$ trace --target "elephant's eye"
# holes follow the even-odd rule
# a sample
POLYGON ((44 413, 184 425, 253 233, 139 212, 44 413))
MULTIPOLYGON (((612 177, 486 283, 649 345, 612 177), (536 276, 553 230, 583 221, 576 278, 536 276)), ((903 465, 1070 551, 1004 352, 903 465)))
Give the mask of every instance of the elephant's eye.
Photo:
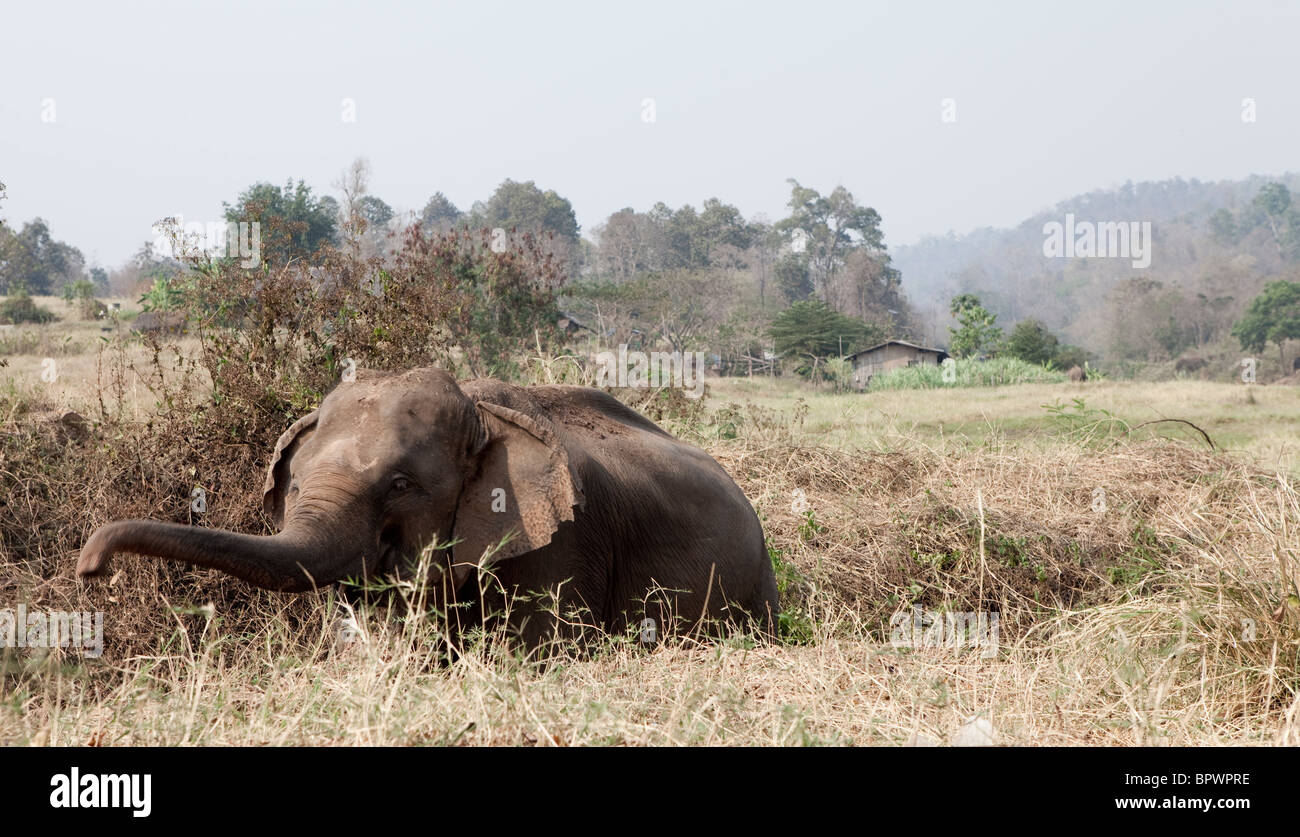
POLYGON ((404 477, 398 477, 393 480, 392 487, 392 491, 397 492, 404 492, 410 489, 410 481, 404 477))

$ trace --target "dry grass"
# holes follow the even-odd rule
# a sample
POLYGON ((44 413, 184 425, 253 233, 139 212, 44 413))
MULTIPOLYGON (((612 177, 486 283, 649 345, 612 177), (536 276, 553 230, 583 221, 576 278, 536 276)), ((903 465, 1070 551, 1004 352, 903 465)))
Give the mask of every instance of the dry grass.
MULTIPOLYGON (((0 718, 0 741, 54 744, 681 744, 900 744, 914 737, 947 742, 966 719, 979 714, 992 721, 999 742, 1019 744, 1151 744, 1300 743, 1300 618, 1282 602, 1299 593, 1300 507, 1293 485, 1226 457, 1167 442, 1126 443, 1101 452, 1063 443, 1044 451, 1002 447, 954 452, 918 447, 885 453, 847 452, 813 446, 772 428, 750 429, 712 449, 755 503, 787 570, 785 604, 807 621, 807 643, 756 646, 744 638, 705 647, 677 639, 651 651, 616 637, 591 654, 560 653, 545 664, 518 658, 495 637, 445 664, 438 627, 416 607, 402 620, 389 613, 360 614, 365 640, 339 646, 338 625, 347 607, 325 594, 295 598, 253 592, 219 599, 205 613, 205 595, 232 585, 217 578, 182 581, 148 561, 126 561, 108 615, 111 633, 127 611, 142 612, 156 642, 148 653, 111 645, 105 663, 83 664, 75 657, 11 660, 0 718), (1002 646, 993 660, 969 650, 895 648, 889 643, 888 616, 915 603, 931 609, 994 610, 1002 614, 1002 646), (1093 509, 1094 487, 1106 489, 1106 510, 1093 509), (801 489, 808 511, 791 509, 801 489)), ((94 588, 68 590, 68 604, 100 600, 94 588)))
MULTIPOLYGON (((191 422, 182 382, 205 394, 211 383, 170 353, 114 343, 107 374, 70 376, 65 390, 41 384, 38 357, 10 355, 0 385, 0 607, 105 612, 105 657, 88 661, 72 651, 0 650, 0 744, 247 744, 770 745, 946 743, 972 715, 989 719, 1001 744, 1300 744, 1300 496, 1296 491, 1291 443, 1275 444, 1297 396, 1285 387, 1256 388, 1253 404, 1224 383, 1058 386, 834 396, 779 382, 714 381, 707 406, 649 397, 639 407, 710 451, 738 481, 764 521, 786 611, 783 642, 765 645, 742 635, 709 646, 674 638, 648 650, 630 637, 611 637, 582 652, 557 647, 543 663, 490 636, 447 660, 445 633, 421 604, 355 612, 328 593, 294 597, 259 592, 217 574, 145 559, 120 559, 112 580, 83 584, 71 576, 77 548, 96 525, 130 515, 190 522, 189 492, 196 483, 208 489, 205 525, 266 532, 256 491, 277 426, 252 426, 238 439, 191 422), (1232 427, 1240 440, 1227 454, 1186 439, 1061 433, 1040 405, 1076 394, 1133 422, 1166 414, 1192 418, 1220 439, 1232 427), (974 649, 894 647, 890 619, 915 607, 940 612, 992 611, 1000 616, 1000 647, 987 659, 974 649), (59 418, 69 408, 105 423, 92 429, 59 418), (342 643, 339 625, 354 618, 363 640, 342 643)), ((537 380, 568 379, 561 366, 542 365, 537 380)), ((88 351, 68 356, 69 370, 96 362, 88 351)))

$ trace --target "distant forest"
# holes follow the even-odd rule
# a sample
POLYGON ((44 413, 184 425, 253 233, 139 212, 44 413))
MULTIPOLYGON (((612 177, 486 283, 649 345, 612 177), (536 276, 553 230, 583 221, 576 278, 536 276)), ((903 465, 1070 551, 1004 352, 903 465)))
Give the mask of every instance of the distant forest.
POLYGON ((962 236, 931 237, 894 251, 893 263, 903 276, 903 286, 925 323, 925 339, 943 342, 949 325, 948 300, 962 293, 974 294, 1003 324, 1034 318, 1095 355, 1098 363, 1133 372, 1148 364, 1163 369, 1183 356, 1203 360, 1220 375, 1235 366, 1243 353, 1230 331, 1265 285, 1274 280, 1300 281, 1300 207, 1292 196, 1300 193, 1300 174, 1210 183, 1179 179, 1100 190, 1066 200, 1010 229, 981 229, 962 236), (1045 258, 1043 224, 1061 220, 1068 212, 1083 220, 1152 221, 1153 253, 1149 268, 1135 270, 1129 260, 1108 258, 1045 258))
MULTIPOLYGON (((536 233, 567 278, 555 305, 566 321, 600 343, 705 351, 732 371, 784 352, 830 357, 892 337, 950 348, 959 312, 953 301, 990 315, 989 328, 1010 334, 1022 322, 1082 352, 1076 356, 1117 375, 1157 377, 1190 370, 1207 377, 1231 376, 1244 350, 1232 331, 1268 282, 1300 280, 1300 174, 1207 183, 1183 179, 1125 185, 1070 198, 1010 229, 983 228, 965 235, 936 236, 890 251, 884 239, 885 218, 839 185, 823 191, 790 179, 787 214, 778 220, 750 217, 718 198, 675 208, 664 205, 622 209, 583 232, 569 200, 532 182, 505 181, 491 196, 463 210, 437 192, 420 211, 399 212, 367 189, 368 164, 357 160, 334 187, 339 196, 317 192, 302 182, 256 183, 225 206, 225 221, 263 221, 263 258, 268 265, 311 253, 319 246, 348 247, 384 258, 398 254, 412 227, 430 236, 461 228, 500 230, 505 237, 536 233), (1123 258, 1049 258, 1044 255, 1044 225, 1067 215, 1092 222, 1151 222, 1151 266, 1140 270, 1123 258)), ((48 224, 39 218, 14 226, 0 218, 0 293, 56 294, 75 284, 101 295, 144 296, 180 272, 180 264, 148 240, 128 263, 112 269, 87 263, 76 246, 57 240, 48 224)), ((1275 330, 1271 373, 1288 374, 1286 335, 1275 330)))

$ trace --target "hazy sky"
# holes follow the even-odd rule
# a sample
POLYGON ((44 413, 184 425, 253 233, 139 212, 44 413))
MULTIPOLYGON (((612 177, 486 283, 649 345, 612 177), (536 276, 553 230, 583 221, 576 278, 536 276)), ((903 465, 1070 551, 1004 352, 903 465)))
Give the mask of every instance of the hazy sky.
POLYGON ((6 3, 0 33, 0 179, 10 187, 0 212, 14 226, 37 215, 94 262, 115 267, 152 236, 153 221, 180 211, 187 221, 221 219, 221 205, 255 181, 300 178, 327 192, 353 157, 366 156, 374 169, 370 191, 399 209, 417 209, 439 189, 464 210, 506 178, 534 181, 571 199, 584 232, 624 205, 644 210, 661 200, 675 207, 717 196, 751 215, 783 216, 790 177, 824 192, 841 183, 882 214, 887 246, 911 243, 924 234, 1013 224, 1060 199, 1129 180, 1232 178, 1300 169, 1300 2, 942 3, 781 2, 501 3, 56 3, 6 3), (1255 99, 1257 122, 1242 122, 1244 98, 1255 99), (955 99, 956 122, 940 119, 944 98, 955 99), (355 100, 355 122, 343 121, 343 99, 355 100), (643 121, 644 99, 654 99, 655 122, 643 121))

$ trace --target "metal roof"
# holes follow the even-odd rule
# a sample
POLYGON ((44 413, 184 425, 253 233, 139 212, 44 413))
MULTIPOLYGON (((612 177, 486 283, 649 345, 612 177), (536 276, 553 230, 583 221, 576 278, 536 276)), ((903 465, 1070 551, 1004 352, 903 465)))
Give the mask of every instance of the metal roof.
POLYGON ((889 345, 901 345, 921 351, 930 352, 947 356, 947 352, 941 349, 926 347, 900 340, 888 340, 858 352, 845 356, 846 359, 850 359, 866 353, 871 352, 889 345))

